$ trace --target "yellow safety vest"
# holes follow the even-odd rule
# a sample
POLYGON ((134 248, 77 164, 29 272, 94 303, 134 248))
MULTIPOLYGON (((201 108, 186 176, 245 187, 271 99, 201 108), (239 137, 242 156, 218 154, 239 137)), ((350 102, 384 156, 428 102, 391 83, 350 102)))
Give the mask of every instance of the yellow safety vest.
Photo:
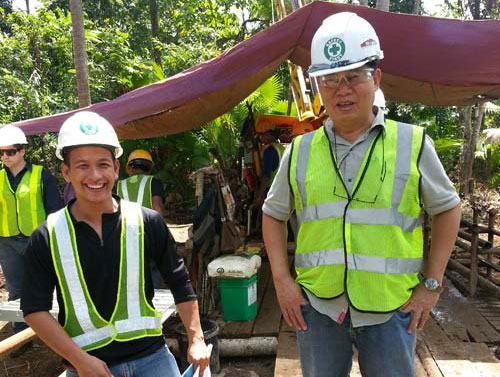
POLYGON ((297 239, 295 262, 298 283, 320 298, 333 298, 345 293, 354 308, 361 311, 386 312, 397 309, 410 297, 412 290, 418 283, 417 273, 421 270, 423 249, 422 230, 419 218, 420 209, 418 160, 424 141, 423 128, 387 120, 385 128, 373 139, 364 156, 351 193, 347 192, 324 127, 296 138, 292 145, 289 176, 299 224, 297 239))
POLYGON ((152 195, 151 186, 153 177, 148 175, 134 175, 118 182, 117 185, 117 193, 122 199, 127 200, 138 203, 147 208, 152 209, 152 195))
POLYGON ((161 313, 154 309, 148 302, 145 295, 143 271, 144 271, 144 224, 141 206, 121 199, 120 206, 121 220, 120 275, 116 303, 113 313, 109 321, 105 320, 98 312, 89 294, 80 262, 75 232, 68 209, 66 207, 48 216, 47 222, 49 233, 52 258, 61 291, 65 309, 65 322, 63 326, 66 332, 78 346, 87 351, 103 347, 114 341, 126 341, 151 336, 158 336, 162 334, 161 313))
POLYGON ((0 169, 0 237, 9 237, 21 234, 26 236, 30 236, 34 229, 45 220, 46 214, 42 197, 42 166, 36 165, 31 165, 31 169, 27 169, 22 178, 15 192, 12 189, 5 169, 0 169))

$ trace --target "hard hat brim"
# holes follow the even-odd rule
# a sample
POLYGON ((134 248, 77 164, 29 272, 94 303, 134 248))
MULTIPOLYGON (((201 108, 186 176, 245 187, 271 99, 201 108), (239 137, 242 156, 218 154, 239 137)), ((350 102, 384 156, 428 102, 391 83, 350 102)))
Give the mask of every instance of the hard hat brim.
POLYGON ((58 147, 56 150, 56 156, 59 160, 64 161, 63 151, 65 148, 69 148, 74 149, 82 147, 101 147, 109 150, 113 153, 114 150, 114 155, 117 160, 123 153, 123 148, 122 150, 121 146, 117 147, 112 145, 104 144, 77 144, 75 145, 67 146, 60 148, 58 147))
POLYGON ((339 67, 322 69, 319 69, 312 71, 309 68, 309 73, 310 77, 317 77, 340 72, 351 70, 358 68, 370 62, 367 60, 362 60, 364 61, 357 62, 352 64, 339 67))

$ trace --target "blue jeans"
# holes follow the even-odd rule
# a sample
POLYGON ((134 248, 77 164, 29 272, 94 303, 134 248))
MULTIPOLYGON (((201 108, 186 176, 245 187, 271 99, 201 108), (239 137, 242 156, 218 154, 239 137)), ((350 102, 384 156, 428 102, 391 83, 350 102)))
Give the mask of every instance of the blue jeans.
MULTIPOLYGON (((6 282, 6 287, 9 294, 9 301, 17 300, 21 297, 24 269, 24 257, 29 237, 19 237, 0 237, 0 263, 6 282)), ((24 322, 12 322, 12 328, 15 333, 19 332, 28 327, 24 322)))
POLYGON ((303 377, 348 377, 352 366, 352 344, 354 343, 358 350, 358 362, 363 377, 414 377, 414 358, 416 342, 416 333, 409 334, 405 331, 409 324, 411 315, 397 310, 389 321, 377 325, 351 328, 350 316, 347 314, 342 324, 338 324, 329 317, 318 312, 309 304, 302 307, 302 313, 308 327, 307 331, 297 331, 297 341, 303 377))
MULTIPOLYGON (((166 346, 164 346, 152 354, 141 358, 121 363, 108 366, 113 376, 114 377, 179 377, 181 376, 177 365, 175 359, 166 346)), ((67 369, 66 373, 66 377, 78 377, 78 375, 74 369, 67 369)))

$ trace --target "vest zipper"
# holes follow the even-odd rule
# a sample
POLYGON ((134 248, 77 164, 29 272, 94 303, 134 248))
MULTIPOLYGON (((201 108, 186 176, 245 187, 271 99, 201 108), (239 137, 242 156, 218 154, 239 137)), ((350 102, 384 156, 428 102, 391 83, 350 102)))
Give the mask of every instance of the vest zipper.
MULTIPOLYGON (((16 235, 22 234, 21 229, 19 222, 19 216, 18 212, 19 212, 17 196, 17 188, 18 190, 20 183, 21 185, 21 180, 19 183, 17 187, 15 193, 14 190, 13 190, 8 177, 7 171, 5 171, 5 176, 8 186, 9 189, 13 195, 15 203, 16 213, 15 212, 16 219, 15 223, 17 226, 18 233, 12 236, 18 236, 16 235)), ((22 181, 22 176, 21 179, 22 181)))
MULTIPOLYGON (((346 214, 349 206, 362 182, 370 162, 374 148, 377 143, 379 138, 384 131, 382 130, 377 134, 370 147, 369 154, 360 177, 356 185, 353 190, 352 196, 348 191, 337 163, 335 155, 332 149, 332 145, 325 127, 324 132, 329 143, 330 154, 331 156, 335 171, 343 185, 347 198, 347 203, 345 207, 342 222, 342 231, 344 248, 344 262, 345 266, 344 271, 344 292, 346 296, 349 306, 355 307, 350 300, 349 295, 347 288, 347 276, 348 268, 347 253, 346 236, 345 232, 346 226, 346 214)), ((335 132, 333 128, 331 132, 335 132)))

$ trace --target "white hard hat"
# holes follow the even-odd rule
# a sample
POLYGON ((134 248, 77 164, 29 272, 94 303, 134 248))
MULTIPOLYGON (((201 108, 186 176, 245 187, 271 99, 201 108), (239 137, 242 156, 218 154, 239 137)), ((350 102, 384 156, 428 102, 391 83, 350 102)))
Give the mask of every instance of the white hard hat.
POLYGON ((17 144, 27 144, 27 140, 25 135, 23 131, 19 128, 12 125, 6 125, 0 128, 0 147, 10 146, 17 144))
POLYGON ((111 125, 107 120, 96 113, 88 111, 81 111, 66 119, 59 132, 57 148, 56 149, 56 156, 61 160, 63 160, 62 150, 66 147, 92 145, 100 145, 113 148, 116 159, 121 156, 123 152, 122 148, 119 143, 116 133, 111 125))
POLYGON ((324 19, 322 24, 317 30, 313 37, 311 45, 311 64, 308 71, 311 77, 320 76, 342 71, 354 69, 360 67, 369 62, 379 60, 383 58, 383 52, 380 48, 378 36, 372 26, 364 19, 351 12, 341 12, 328 17, 324 19))
POLYGON ((377 91, 375 91, 374 101, 374 105, 383 110, 385 110, 386 106, 385 96, 384 95, 381 89, 377 89, 377 91))

